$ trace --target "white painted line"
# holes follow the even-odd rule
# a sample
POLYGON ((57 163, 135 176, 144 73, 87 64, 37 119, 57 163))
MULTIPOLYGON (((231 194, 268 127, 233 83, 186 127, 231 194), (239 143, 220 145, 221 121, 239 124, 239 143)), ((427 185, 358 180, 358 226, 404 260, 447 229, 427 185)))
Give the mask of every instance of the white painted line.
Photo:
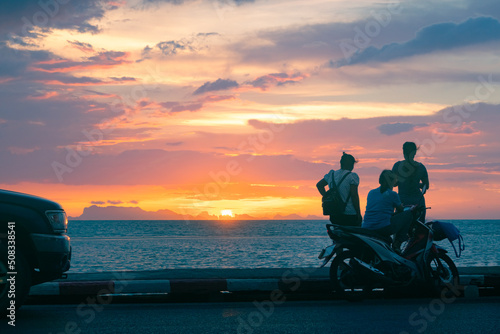
POLYGON ((464 297, 467 298, 479 298, 479 290, 478 286, 474 285, 467 285, 465 288, 464 293, 464 297))
POLYGON ((460 284, 463 285, 484 285, 484 275, 460 275, 460 284))

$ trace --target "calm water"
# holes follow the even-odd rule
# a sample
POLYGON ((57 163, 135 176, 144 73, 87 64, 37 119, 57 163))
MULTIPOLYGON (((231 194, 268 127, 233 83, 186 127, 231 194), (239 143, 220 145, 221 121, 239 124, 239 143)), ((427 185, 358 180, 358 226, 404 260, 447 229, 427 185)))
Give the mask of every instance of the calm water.
MULTIPOLYGON (((317 255, 322 248, 331 243, 326 233, 325 225, 328 221, 294 220, 270 220, 268 221, 80 221, 70 221, 68 234, 71 238, 73 253, 71 272, 90 272, 128 270, 148 270, 180 268, 217 268, 314 267, 320 265, 317 255)), ((453 259, 458 266, 500 266, 500 255, 498 241, 500 234, 500 220, 445 220, 456 225, 464 237, 466 248, 461 258, 456 259, 447 240, 439 241, 439 245, 451 250, 453 259)))

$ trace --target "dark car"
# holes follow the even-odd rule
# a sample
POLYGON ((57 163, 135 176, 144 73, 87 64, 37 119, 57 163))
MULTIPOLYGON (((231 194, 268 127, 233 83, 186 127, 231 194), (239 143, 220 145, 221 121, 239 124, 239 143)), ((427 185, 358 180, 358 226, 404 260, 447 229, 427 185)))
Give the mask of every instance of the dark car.
POLYGON ((0 190, 0 310, 4 312, 6 310, 20 307, 27 297, 31 286, 59 278, 70 268, 71 253, 70 238, 66 235, 68 223, 66 213, 59 204, 43 198, 21 193, 4 190, 0 190))

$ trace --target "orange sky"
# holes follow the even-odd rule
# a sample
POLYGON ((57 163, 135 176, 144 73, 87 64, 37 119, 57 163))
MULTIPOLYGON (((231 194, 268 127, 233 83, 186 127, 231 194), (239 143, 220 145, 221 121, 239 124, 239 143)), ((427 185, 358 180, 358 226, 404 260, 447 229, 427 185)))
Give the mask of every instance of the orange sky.
POLYGON ((497 130, 500 124, 500 77, 499 68, 500 12, 492 1, 480 6, 471 1, 444 4, 409 1, 396 7, 395 2, 365 1, 356 5, 345 1, 242 1, 157 1, 85 2, 87 6, 62 5, 50 14, 35 1, 25 0, 10 4, 1 14, 0 61, 0 152, 3 172, 0 181, 1 188, 44 196, 62 204, 70 216, 78 216, 90 205, 136 206, 149 211, 164 209, 195 215, 203 211, 220 216, 223 209, 264 219, 278 214, 321 215, 320 198, 314 184, 332 168, 336 169, 343 150, 354 155, 359 161, 354 170, 359 175, 362 212, 368 191, 378 186, 378 174, 402 158, 401 145, 412 140, 421 146, 416 159, 427 166, 431 184, 427 197, 430 218, 499 218, 500 184, 500 142, 497 130), (44 13, 51 18, 45 23, 32 20, 44 13), (24 27, 23 16, 34 24, 24 27))

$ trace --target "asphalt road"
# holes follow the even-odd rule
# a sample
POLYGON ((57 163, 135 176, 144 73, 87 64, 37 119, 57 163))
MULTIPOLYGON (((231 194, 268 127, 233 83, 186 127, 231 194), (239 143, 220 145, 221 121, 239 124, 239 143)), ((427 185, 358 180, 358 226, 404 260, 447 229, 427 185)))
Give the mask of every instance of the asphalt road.
POLYGON ((273 296, 275 302, 187 303, 99 304, 63 305, 27 305, 16 312, 16 328, 8 326, 5 319, 0 325, 0 333, 69 333, 73 334, 84 333, 218 333, 322 333, 496 333, 500 325, 500 297, 483 297, 479 299, 458 299, 454 301, 434 299, 372 300, 361 302, 329 301, 285 301, 277 296, 273 296))

